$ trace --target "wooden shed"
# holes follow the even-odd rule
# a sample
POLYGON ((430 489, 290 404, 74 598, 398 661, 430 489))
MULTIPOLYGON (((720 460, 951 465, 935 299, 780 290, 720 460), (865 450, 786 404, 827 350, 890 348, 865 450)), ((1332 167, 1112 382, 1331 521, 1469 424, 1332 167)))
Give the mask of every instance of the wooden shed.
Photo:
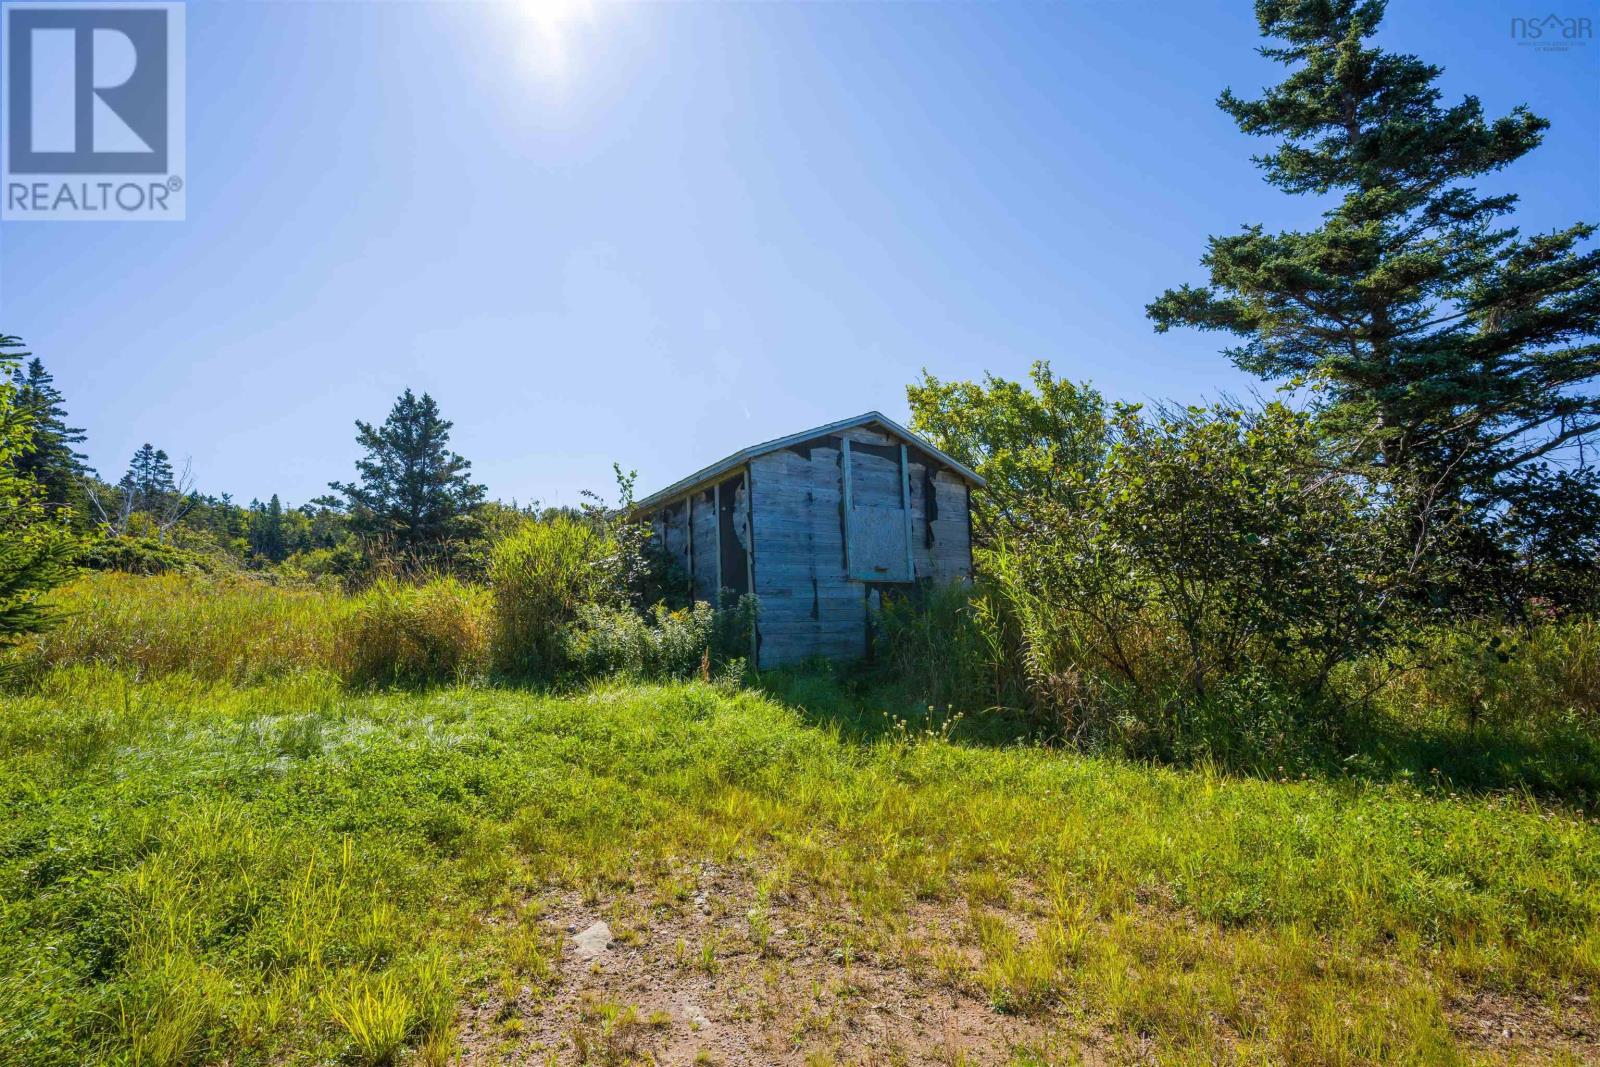
POLYGON ((874 411, 746 448, 639 501, 635 513, 652 524, 654 535, 690 577, 696 599, 715 601, 718 589, 755 593, 761 606, 755 647, 759 666, 770 667, 816 657, 859 659, 869 652, 874 617, 885 591, 905 590, 922 581, 944 582, 971 577, 970 493, 985 484, 977 474, 897 423, 874 411))

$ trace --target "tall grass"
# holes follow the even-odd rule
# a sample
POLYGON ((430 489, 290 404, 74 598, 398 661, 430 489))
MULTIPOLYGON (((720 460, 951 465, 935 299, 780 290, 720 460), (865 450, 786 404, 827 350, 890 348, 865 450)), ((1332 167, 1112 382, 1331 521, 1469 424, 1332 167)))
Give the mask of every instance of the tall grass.
POLYGON ((567 517, 546 522, 530 523, 494 546, 489 565, 490 584, 494 591, 495 625, 495 667, 502 674, 514 677, 552 676, 562 668, 563 628, 575 620, 581 607, 613 598, 618 547, 604 532, 567 517))
POLYGON ((139 576, 115 572, 89 573, 51 594, 51 606, 63 616, 57 626, 29 637, 5 656, 13 670, 36 679, 46 669, 72 665, 102 665, 144 676, 183 672, 205 680, 250 683, 308 670, 334 670, 338 635, 350 609, 344 596, 316 588, 282 587, 240 576, 213 577, 175 574, 139 576))
POLYGON ((989 707, 1020 706, 1027 698, 1027 680, 1021 667, 1022 645, 1017 623, 1001 591, 987 582, 928 585, 909 597, 886 600, 878 629, 879 653, 894 678, 915 688, 922 699, 936 708, 954 707, 969 711, 989 707))
MULTIPOLYGON (((1174 772, 1030 747, 972 748, 900 734, 858 745, 769 700, 705 686, 611 687, 561 699, 520 691, 443 689, 421 694, 348 695, 329 677, 301 676, 243 689, 178 675, 137 684, 105 668, 50 672, 32 694, 0 697, 0 1051, 21 1067, 142 1062, 385 1062, 417 1042, 446 1046, 454 1002, 518 928, 479 921, 510 897, 537 901, 575 886, 600 897, 658 884, 667 892, 689 862, 762 870, 775 900, 808 899, 829 910, 815 954, 868 952, 877 968, 898 965, 912 907, 940 906, 963 923, 944 966, 1004 1010, 1102 1027, 1152 1062, 1464 1063, 1471 1055, 1446 1018, 1449 1004, 1478 990, 1576 1005, 1600 992, 1600 830, 1515 797, 1485 801, 1422 795, 1410 787, 1233 780, 1205 770, 1174 772)), ((560 948, 521 940, 519 973, 549 973, 560 948)))
POLYGON ((419 585, 383 579, 353 598, 337 639, 337 658, 342 676, 357 686, 413 686, 445 682, 463 682, 481 678, 489 666, 492 607, 488 591, 444 577, 419 585))
POLYGON ((1369 661, 1348 680, 1349 686, 1366 685, 1369 692, 1392 711, 1406 709, 1432 722, 1458 722, 1472 728, 1535 730, 1555 724, 1582 724, 1600 733, 1600 620, 1574 619, 1522 628, 1470 623, 1426 631, 1386 663, 1369 661))
POLYGON ((240 576, 167 575, 143 576, 101 572, 89 574, 53 593, 52 604, 64 616, 58 626, 29 637, 0 658, 13 682, 39 679, 50 669, 72 666, 106 666, 141 677, 183 673, 205 681, 251 684, 304 672, 329 672, 356 687, 457 682, 482 675, 488 666, 493 611, 486 591, 446 578, 414 585, 385 580, 354 596, 319 587, 280 586, 240 576))

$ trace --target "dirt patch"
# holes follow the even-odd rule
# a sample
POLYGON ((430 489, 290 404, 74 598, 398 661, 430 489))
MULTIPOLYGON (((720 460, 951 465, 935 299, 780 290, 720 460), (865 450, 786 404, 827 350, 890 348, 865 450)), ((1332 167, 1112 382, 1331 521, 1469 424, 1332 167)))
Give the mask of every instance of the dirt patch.
POLYGON ((1453 997, 1445 1011, 1452 1030, 1469 1046, 1517 1054, 1521 1062, 1541 1062, 1557 1059, 1591 1063, 1600 1045, 1600 1025, 1591 998, 1579 995, 1554 1008, 1540 1000, 1487 991, 1453 997))
POLYGON ((759 892, 755 872, 702 865, 677 873, 668 892, 658 887, 584 900, 569 891, 545 897, 536 921, 556 962, 544 979, 515 989, 491 988, 464 1010, 459 1023, 464 1064, 504 1063, 817 1064, 1004 1064, 1026 1050, 1025 1063, 1099 1062, 1093 1036, 1075 1033, 1069 1019, 1004 1015, 937 962, 941 951, 967 958, 972 948, 961 943, 964 907, 920 904, 906 915, 904 927, 893 946, 873 939, 834 902, 759 892), (605 950, 586 960, 573 941, 600 921, 607 923, 613 939, 605 950))

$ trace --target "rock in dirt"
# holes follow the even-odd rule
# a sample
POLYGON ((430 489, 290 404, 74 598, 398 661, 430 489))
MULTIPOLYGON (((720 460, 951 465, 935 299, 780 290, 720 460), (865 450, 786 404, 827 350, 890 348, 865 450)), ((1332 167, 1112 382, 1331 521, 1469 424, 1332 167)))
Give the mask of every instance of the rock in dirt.
POLYGON ((612 936, 608 923, 602 921, 597 921, 574 936, 573 943, 575 952, 580 959, 593 960, 605 952, 611 944, 612 936))
POLYGON ((708 1028, 711 1024, 703 1009, 697 1003, 689 1002, 682 1005, 682 1015, 696 1030, 708 1028))

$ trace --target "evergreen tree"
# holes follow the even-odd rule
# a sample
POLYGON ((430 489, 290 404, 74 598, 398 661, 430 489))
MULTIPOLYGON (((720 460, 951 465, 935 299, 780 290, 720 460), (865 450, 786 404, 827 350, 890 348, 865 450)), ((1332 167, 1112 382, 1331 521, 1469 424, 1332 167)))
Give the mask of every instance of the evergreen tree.
POLYGON ((145 443, 134 453, 128 470, 119 484, 119 488, 132 496, 132 511, 155 512, 177 490, 169 457, 164 450, 156 449, 149 443, 145 443))
POLYGON ((1467 181, 1502 168, 1537 147, 1549 123, 1520 106, 1491 121, 1473 96, 1447 107, 1436 84, 1441 70, 1416 58, 1368 46, 1385 9, 1382 0, 1257 0, 1261 32, 1282 43, 1261 51, 1292 69, 1285 80, 1254 101, 1224 91, 1218 103, 1247 134, 1281 138, 1275 149, 1257 158, 1268 182, 1291 194, 1339 195, 1316 230, 1270 234, 1258 225, 1211 241, 1204 259, 1210 284, 1170 289, 1147 308, 1159 331, 1182 325, 1236 334, 1244 343, 1225 351, 1239 367, 1263 377, 1319 387, 1330 420, 1391 485, 1412 492, 1413 532, 1427 527, 1430 513, 1499 509, 1542 458, 1559 458, 1600 430, 1600 399, 1590 387, 1600 368, 1600 252, 1589 246, 1594 227, 1583 223, 1529 237, 1501 221, 1513 211, 1515 195, 1480 196, 1467 181))
POLYGON ((287 542, 283 509, 278 494, 273 494, 268 503, 263 506, 258 500, 251 503, 248 536, 251 552, 256 555, 272 562, 281 562, 287 555, 287 542))
POLYGON ((33 421, 32 440, 27 450, 18 457, 16 465, 19 474, 32 480, 39 488, 46 506, 55 509, 79 504, 82 493, 82 477, 93 472, 86 465, 87 456, 74 449, 87 439, 83 428, 69 426, 62 396, 41 360, 36 357, 30 359, 25 368, 19 367, 12 372, 17 404, 30 412, 33 421))
POLYGON ((417 559, 431 555, 458 533, 461 517, 484 499, 485 487, 470 481, 470 462, 447 448, 452 422, 441 418, 436 402, 425 392, 419 399, 409 388, 399 397, 381 428, 357 419, 357 440, 367 454, 357 462, 358 481, 351 483, 330 482, 330 488, 342 495, 357 533, 383 543, 391 550, 417 559))
POLYGON ((234 543, 246 538, 248 527, 248 516, 244 509, 234 504, 231 494, 224 491, 216 498, 215 507, 218 513, 217 533, 225 542, 234 543))
POLYGON ((40 485, 23 471, 22 462, 32 452, 39 419, 37 407, 25 402, 15 375, 22 355, 18 338, 0 334, 0 640, 40 628, 49 621, 49 614, 39 606, 39 597, 69 574, 69 562, 77 544, 63 525, 46 510, 40 485))

